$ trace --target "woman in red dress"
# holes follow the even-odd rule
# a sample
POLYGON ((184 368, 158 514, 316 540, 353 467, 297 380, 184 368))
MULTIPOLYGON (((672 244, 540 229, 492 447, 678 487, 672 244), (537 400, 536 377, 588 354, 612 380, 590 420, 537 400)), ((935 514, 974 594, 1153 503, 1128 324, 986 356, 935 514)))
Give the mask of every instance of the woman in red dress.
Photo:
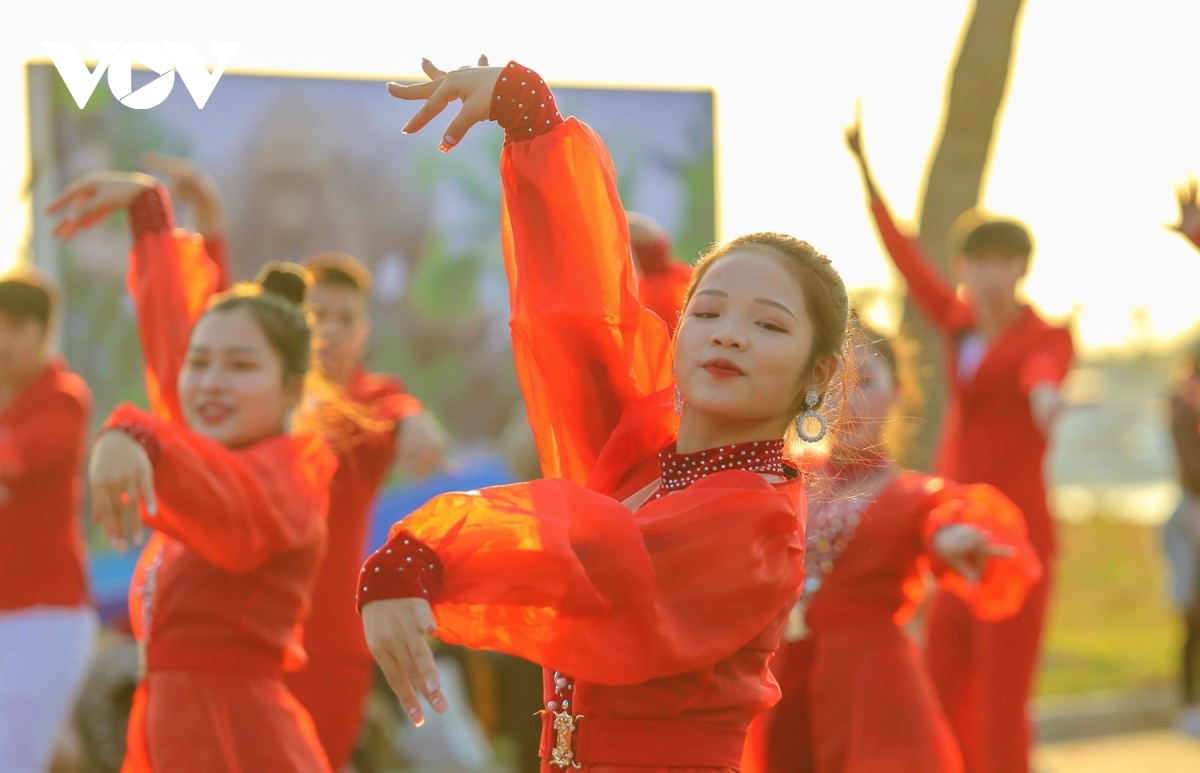
POLYGON ((767 666, 798 593, 803 571, 804 486, 784 457, 784 438, 798 422, 815 437, 822 396, 838 368, 849 313, 845 288, 829 261, 804 242, 778 234, 751 234, 714 249, 702 261, 672 348, 664 323, 638 302, 626 221, 609 155, 601 141, 584 123, 559 117, 551 92, 536 73, 515 63, 442 73, 426 63, 431 84, 388 87, 399 98, 426 100, 404 131, 417 131, 455 98, 465 103, 441 142, 449 151, 472 124, 491 118, 504 126, 502 230, 510 286, 514 358, 547 479, 436 498, 394 527, 389 542, 366 561, 358 589, 368 644, 414 723, 423 722, 417 691, 439 712, 446 707, 425 635, 436 631, 444 641, 519 655, 544 666, 543 769, 577 767, 599 771, 636 767, 738 769, 749 722, 780 695, 767 666))
POLYGON ((761 720, 763 733, 749 757, 769 773, 955 773, 962 770, 961 756, 918 651, 902 629, 924 592, 924 570, 933 567, 944 587, 962 597, 979 618, 995 620, 1018 612, 1028 589, 1041 576, 1038 560, 1026 537, 1023 516, 1007 498, 988 485, 962 486, 923 474, 899 470, 882 452, 884 430, 900 398, 898 361, 891 342, 867 330, 855 351, 856 389, 851 392, 827 480, 835 491, 810 503, 804 592, 789 628, 789 640, 771 666, 783 689, 783 700, 761 720))
POLYGON ((141 535, 143 523, 155 530, 138 564, 131 590, 131 616, 143 654, 144 673, 130 718, 125 771, 330 771, 307 715, 282 684, 283 671, 303 658, 297 639, 323 549, 327 490, 336 463, 319 431, 287 431, 292 412, 300 405, 311 356, 311 333, 303 307, 304 279, 298 274, 273 269, 261 284, 245 284, 213 297, 219 273, 199 236, 175 229, 167 192, 144 175, 97 173, 70 185, 50 208, 64 214, 55 234, 65 238, 113 211, 128 208, 134 239, 129 276, 145 356, 150 413, 126 404, 115 410, 93 448, 89 473, 95 516, 118 547, 141 535))

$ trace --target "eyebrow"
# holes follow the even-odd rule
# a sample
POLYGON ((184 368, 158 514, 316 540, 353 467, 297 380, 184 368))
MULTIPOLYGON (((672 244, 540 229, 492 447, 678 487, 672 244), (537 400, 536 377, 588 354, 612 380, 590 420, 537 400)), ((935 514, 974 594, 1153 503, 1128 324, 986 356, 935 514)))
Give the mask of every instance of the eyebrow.
MULTIPOLYGON (((782 310, 794 319, 797 319, 794 313, 785 305, 779 302, 765 298, 754 298, 755 302, 782 310)), ((695 295, 708 295, 723 298, 728 298, 728 293, 719 290, 711 289, 698 291, 695 295)))
MULTIPOLYGON (((261 353, 261 348, 253 345, 238 345, 224 348, 218 351, 222 354, 257 354, 261 353)), ((210 347, 204 346, 195 346, 189 348, 189 353, 211 353, 210 347)))

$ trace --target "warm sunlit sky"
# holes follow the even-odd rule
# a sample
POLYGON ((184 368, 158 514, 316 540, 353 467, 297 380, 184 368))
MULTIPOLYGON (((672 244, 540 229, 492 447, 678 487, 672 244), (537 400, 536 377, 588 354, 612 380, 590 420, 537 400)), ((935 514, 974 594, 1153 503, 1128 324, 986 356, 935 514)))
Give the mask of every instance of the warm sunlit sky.
MULTIPOLYGON (((392 77, 417 74, 421 55, 454 67, 487 52, 498 63, 514 57, 558 82, 711 86, 717 90, 721 236, 765 229, 786 231, 807 239, 832 256, 851 286, 888 286, 893 280, 867 217, 856 172, 840 138, 858 96, 864 100, 865 138, 881 185, 901 218, 914 219, 925 166, 937 131, 947 74, 970 3, 966 0, 821 0, 706 2, 397 2, 275 3, 221 0, 177 10, 165 3, 71 2, 28 4, 7 12, 0 38, 0 220, 0 266, 13 260, 25 235, 29 211, 19 192, 28 167, 23 62, 46 57, 43 41, 69 41, 87 52, 90 41, 191 41, 213 62, 209 41, 238 41, 231 69, 343 73, 392 77)), ((1200 255, 1160 225, 1176 218, 1172 185, 1200 172, 1200 101, 1197 97, 1200 3, 1189 0, 1148 0, 1091 3, 1027 0, 1013 77, 983 202, 989 209, 1023 218, 1033 229, 1039 247, 1026 292, 1051 316, 1074 314, 1085 346, 1107 347, 1182 334, 1200 320, 1200 255), (1140 329, 1133 320, 1141 312, 1147 321, 1140 329)), ((436 142, 435 135, 396 142, 436 142)))

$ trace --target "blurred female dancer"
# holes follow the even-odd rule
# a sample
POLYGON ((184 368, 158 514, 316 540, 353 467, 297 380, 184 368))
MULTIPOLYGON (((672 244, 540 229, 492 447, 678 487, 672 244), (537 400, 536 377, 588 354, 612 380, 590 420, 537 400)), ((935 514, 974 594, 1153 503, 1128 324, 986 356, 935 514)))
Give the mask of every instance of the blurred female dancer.
POLYGON ((918 242, 901 233, 875 183, 862 145, 860 125, 848 128, 845 141, 858 161, 873 217, 890 257, 906 280, 909 296, 946 341, 949 400, 935 472, 962 483, 988 483, 1012 500, 1025 516, 1029 538, 1043 566, 1043 577, 1029 592, 1019 613, 1001 620, 982 619, 957 594, 938 592, 931 606, 926 643, 926 659, 933 684, 961 748, 967 773, 1027 773, 1032 740, 1025 709, 1036 669, 1056 550, 1055 531, 1046 498, 1044 463, 1053 426, 1064 404, 1060 388, 1074 357, 1070 330, 1050 324, 1020 299, 1018 289, 1029 269, 1033 241, 1026 227, 1012 220, 988 220, 969 231, 952 265, 965 291, 964 297, 940 274, 918 242))
POLYGON ((302 304, 306 285, 301 274, 273 268, 259 284, 242 284, 213 297, 219 274, 199 236, 175 229, 167 192, 145 175, 96 172, 68 186, 49 209, 63 214, 55 233, 64 239, 115 210, 128 208, 134 241, 129 278, 142 340, 151 413, 126 405, 115 410, 93 448, 89 474, 95 516, 119 548, 141 534, 143 522, 155 530, 139 561, 131 589, 131 617, 144 654, 145 677, 139 687, 129 725, 125 771, 329 771, 308 716, 283 685, 282 672, 303 657, 296 638, 323 550, 328 486, 336 463, 319 431, 288 429, 302 399, 311 356, 311 332, 302 304))
MULTIPOLYGON (((365 358, 371 330, 369 312, 373 275, 360 261, 347 254, 332 252, 317 255, 303 263, 310 281, 308 300, 312 313, 314 350, 321 375, 340 390, 340 401, 355 413, 325 428, 339 465, 330 486, 326 549, 312 593, 312 607, 304 627, 305 666, 285 675, 285 684, 310 715, 332 768, 340 771, 352 755, 360 733, 365 703, 374 672, 374 662, 367 648, 355 603, 355 591, 372 508, 389 472, 397 466, 410 477, 423 477, 443 466, 446 436, 436 418, 392 376, 367 372, 365 358)), ((221 290, 231 281, 219 191, 211 177, 188 159, 148 154, 146 167, 167 175, 172 190, 191 208, 205 249, 219 269, 221 290)))
POLYGON ((0 770, 18 773, 39 773, 48 769, 54 745, 89 662, 97 623, 89 598, 84 562, 84 543, 79 516, 79 472, 92 400, 88 388, 53 351, 54 331, 58 316, 58 292, 48 279, 34 271, 0 278, 0 770))
POLYGON ((464 104, 440 143, 450 151, 473 124, 491 118, 504 127, 502 229, 510 285, 514 358, 547 479, 435 499, 394 527, 389 543, 366 561, 358 587, 368 644, 414 722, 424 722, 417 691, 439 712, 447 707, 424 634, 436 632, 446 641, 516 654, 545 666, 542 767, 738 769, 749 721, 779 697, 767 665, 798 593, 803 571, 804 486, 785 458, 785 433, 819 437, 821 400, 838 368, 848 318, 847 292, 829 260, 803 241, 771 232, 745 236, 711 250, 702 260, 673 347, 664 323, 637 301, 626 221, 610 158, 601 140, 585 124, 559 116, 552 94, 537 73, 516 63, 442 73, 426 62, 427 85, 388 85, 396 97, 426 101, 404 129, 416 132, 456 98, 464 104))
POLYGON ((932 565, 946 588, 962 597, 978 617, 995 620, 1017 612, 1030 585, 1040 577, 1040 564, 1025 536, 1024 518, 1009 500, 989 485, 961 486, 926 475, 898 469, 885 452, 884 433, 904 391, 893 342, 867 329, 857 341, 853 361, 857 372, 827 473, 836 495, 819 497, 809 508, 804 592, 785 645, 771 665, 783 689, 783 700, 763 718, 764 736, 754 756, 760 768, 776 773, 956 773, 962 770, 961 756, 932 687, 921 656, 900 626, 907 621, 924 591, 924 570, 932 565))

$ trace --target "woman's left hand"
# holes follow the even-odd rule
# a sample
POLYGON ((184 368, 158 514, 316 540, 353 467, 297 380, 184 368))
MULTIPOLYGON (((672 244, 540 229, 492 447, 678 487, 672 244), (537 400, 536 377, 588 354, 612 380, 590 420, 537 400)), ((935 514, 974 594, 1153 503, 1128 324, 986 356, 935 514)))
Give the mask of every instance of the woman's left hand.
POLYGON ((421 480, 445 467, 446 434, 440 423, 430 411, 423 411, 403 420, 397 434, 397 463, 401 472, 409 478, 421 480))
POLYGON ((456 145, 474 124, 490 119, 492 94, 504 67, 489 67, 486 56, 481 56, 477 67, 466 67, 447 73, 437 68, 427 60, 422 60, 422 69, 431 80, 424 84, 408 85, 392 82, 387 84, 389 93, 398 98, 408 100, 426 100, 424 104, 402 129, 402 133, 415 133, 424 127, 452 101, 461 99, 463 106, 447 128, 440 145, 442 151, 447 152, 456 145))
POLYGON ((89 461, 88 476, 94 519, 102 528, 112 546, 119 550, 127 550, 130 540, 140 545, 144 536, 144 528, 140 518, 139 503, 144 501, 149 513, 156 513, 156 502, 153 478, 153 466, 144 448, 135 440, 121 430, 109 430, 100 435, 94 443, 89 461))
POLYGON ((1010 557, 1016 554, 1012 547, 990 543, 988 535, 977 527, 967 524, 951 524, 938 529, 933 538, 933 548, 938 557, 952 569, 973 584, 978 583, 982 578, 986 564, 991 558, 1010 557))

